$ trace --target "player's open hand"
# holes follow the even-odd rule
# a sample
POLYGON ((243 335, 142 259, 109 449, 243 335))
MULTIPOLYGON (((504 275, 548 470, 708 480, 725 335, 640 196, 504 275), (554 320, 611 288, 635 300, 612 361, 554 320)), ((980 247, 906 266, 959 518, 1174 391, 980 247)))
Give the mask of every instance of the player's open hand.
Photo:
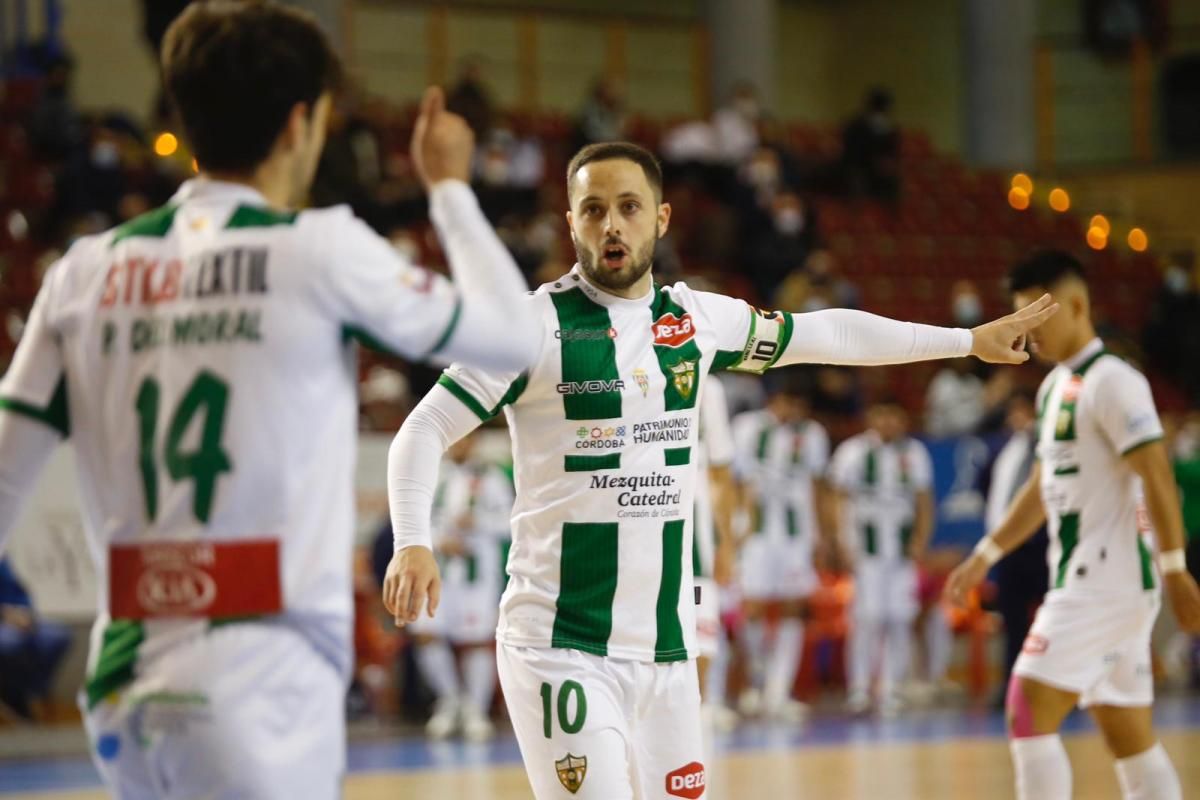
POLYGON ((469 182, 474 144, 474 134, 463 118, 445 109, 445 98, 441 88, 434 86, 427 89, 422 99, 411 142, 411 155, 416 170, 427 190, 440 181, 450 179, 469 182))
POLYGON ((410 622, 416 621, 422 609, 426 608, 430 617, 434 616, 440 599, 441 581, 437 563, 431 551, 424 546, 409 546, 396 552, 389 563, 384 581, 382 597, 384 606, 394 618, 397 627, 403 627, 410 622))
POLYGON ((1025 346, 1028 333, 1040 325, 1059 310, 1059 306, 1049 294, 1044 294, 1041 298, 1014 313, 971 329, 973 340, 971 354, 986 362, 1004 364, 1022 364, 1030 358, 1025 346))
POLYGON ((982 557, 973 554, 951 572, 947 579, 944 590, 944 598, 959 607, 965 607, 967 598, 971 591, 983 581, 989 569, 988 565, 982 557))
POLYGON ((1164 576, 1164 586, 1168 599, 1180 626, 1186 632, 1195 634, 1200 632, 1200 588, 1193 576, 1186 572, 1177 572, 1164 576))

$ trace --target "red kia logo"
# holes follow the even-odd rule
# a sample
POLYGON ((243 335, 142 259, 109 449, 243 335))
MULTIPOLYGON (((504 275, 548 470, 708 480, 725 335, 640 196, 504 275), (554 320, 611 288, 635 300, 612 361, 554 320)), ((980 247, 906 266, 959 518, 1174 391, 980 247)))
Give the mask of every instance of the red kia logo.
POLYGON ((1038 655, 1044 653, 1048 648, 1049 643, 1047 639, 1037 634, 1029 634, 1026 639, 1023 646, 1022 652, 1031 655, 1038 655))
POLYGON ((706 781, 705 768, 700 762, 692 762, 667 774, 665 784, 667 793, 673 796, 695 800, 704 794, 706 781))
POLYGON ((201 570, 185 565, 150 568, 139 579, 137 589, 138 600, 144 610, 155 615, 191 615, 202 611, 212 604, 216 597, 217 587, 212 577, 201 570))
POLYGON ((686 313, 680 319, 671 312, 663 315, 651 325, 655 344, 671 347, 679 347, 694 337, 695 329, 690 314, 686 313))

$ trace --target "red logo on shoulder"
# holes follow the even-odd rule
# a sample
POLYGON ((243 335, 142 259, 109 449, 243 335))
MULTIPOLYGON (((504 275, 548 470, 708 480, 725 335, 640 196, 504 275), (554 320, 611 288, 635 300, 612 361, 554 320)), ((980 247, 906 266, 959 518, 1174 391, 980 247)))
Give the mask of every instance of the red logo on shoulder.
POLYGON ((665 785, 667 793, 673 796, 695 800, 705 793, 706 777, 704 765, 699 762, 692 762, 667 774, 665 785))
POLYGON ((685 312, 682 318, 678 318, 672 313, 666 313, 652 324, 652 329, 655 344, 671 347, 679 347, 694 338, 695 328, 690 314, 685 312))

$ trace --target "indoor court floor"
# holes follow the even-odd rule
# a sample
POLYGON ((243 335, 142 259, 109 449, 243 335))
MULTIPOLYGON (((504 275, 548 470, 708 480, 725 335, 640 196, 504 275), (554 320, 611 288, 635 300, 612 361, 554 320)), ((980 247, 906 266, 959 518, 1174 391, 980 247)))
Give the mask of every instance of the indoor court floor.
MULTIPOLYGON (((751 800, 780 797, 831 800, 1007 800, 1013 796, 1011 771, 1001 715, 993 712, 921 711, 893 721, 856 720, 826 715, 802 728, 751 724, 720 740, 717 768, 711 775, 707 797, 713 800, 751 800)), ((512 737, 503 735, 490 745, 433 744, 419 738, 351 741, 345 800, 394 800, 404 798, 495 800, 526 800, 531 796, 512 737)), ((0 798, 29 798, 39 800, 99 800, 105 797, 93 768, 85 759, 0 760, 0 798)), ((1200 698, 1160 700, 1156 715, 1161 737, 1181 775, 1185 797, 1200 797, 1200 731, 1200 698)), ((1075 797, 1087 800, 1119 800, 1112 764, 1090 722, 1078 712, 1068 723, 1066 741, 1075 773, 1075 797)))

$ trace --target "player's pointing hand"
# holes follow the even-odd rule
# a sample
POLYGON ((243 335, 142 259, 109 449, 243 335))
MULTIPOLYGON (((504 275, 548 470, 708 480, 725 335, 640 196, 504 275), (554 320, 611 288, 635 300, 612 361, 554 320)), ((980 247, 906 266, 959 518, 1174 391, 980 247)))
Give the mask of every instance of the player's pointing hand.
POLYGON ((388 565, 383 587, 382 598, 385 608, 393 615, 397 628, 416 621, 423 607, 427 608, 430 618, 434 616, 440 599, 441 581, 437 563, 431 551, 424 546, 409 546, 396 552, 388 565))
POLYGON ((1022 364, 1030 358, 1025 348, 1027 335, 1057 312, 1060 304, 1054 302, 1050 294, 1045 294, 1036 301, 1014 313, 972 329, 973 342, 971 354, 986 362, 1005 364, 1022 364))
POLYGON ((446 110, 444 93, 440 87, 431 86, 424 93, 412 135, 411 154, 415 168, 427 190, 439 181, 451 179, 469 182, 475 135, 462 117, 446 110))

